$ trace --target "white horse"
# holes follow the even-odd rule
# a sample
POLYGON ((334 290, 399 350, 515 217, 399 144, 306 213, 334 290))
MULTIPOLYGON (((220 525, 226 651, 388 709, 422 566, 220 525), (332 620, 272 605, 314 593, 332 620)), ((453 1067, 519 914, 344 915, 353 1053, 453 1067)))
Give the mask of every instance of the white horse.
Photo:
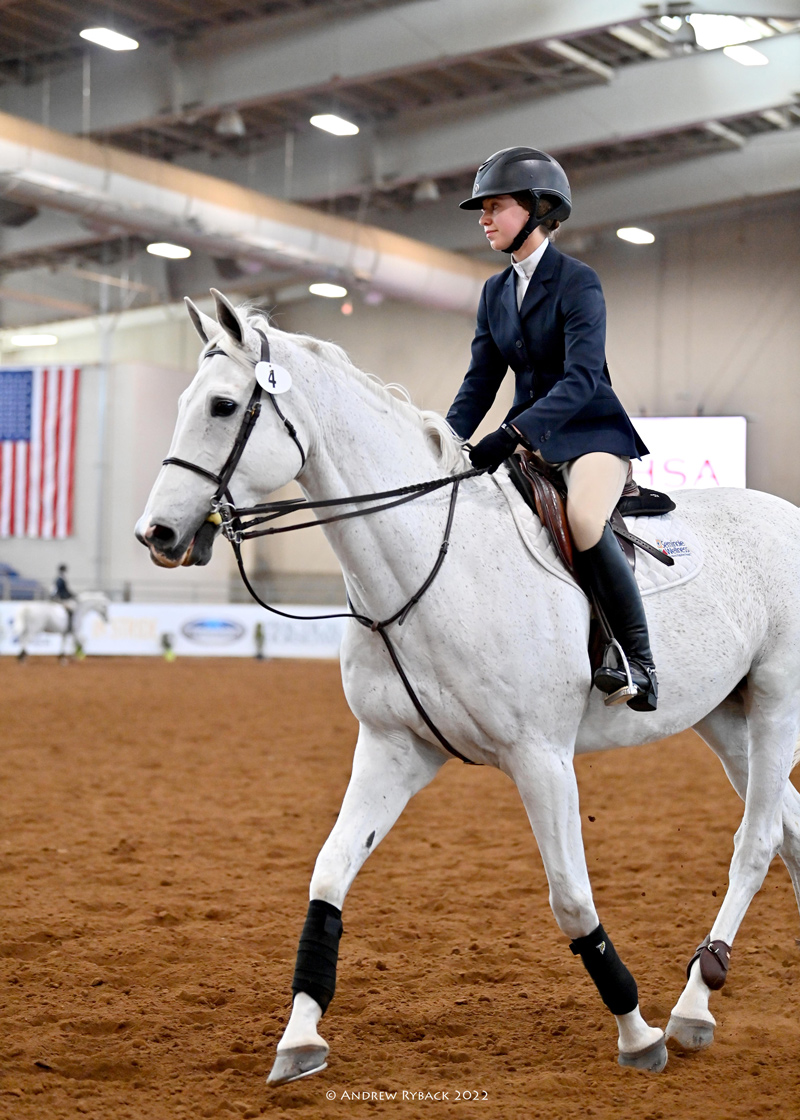
MULTIPOLYGON (((664 1032, 647 1024, 639 1012, 635 985, 606 935, 589 947, 598 923, 584 853, 573 755, 654 741, 693 726, 717 754, 745 806, 731 864, 728 890, 711 930, 712 948, 731 944, 776 852, 783 857, 800 900, 800 797, 788 780, 800 722, 800 510, 776 497, 744 490, 681 492, 678 512, 703 543, 706 561, 695 579, 648 599, 648 614, 660 682, 659 711, 647 714, 605 705, 592 686, 587 644, 591 611, 582 591, 532 561, 512 523, 506 502, 493 480, 484 476, 461 483, 448 554, 434 585, 392 634, 399 658, 438 730, 466 759, 500 768, 516 783, 531 822, 549 882, 550 901, 557 925, 572 940, 617 1021, 620 1064, 659 1071, 667 1060, 664 1032)), ((337 346, 284 333, 215 294, 218 322, 189 307, 206 346, 197 375, 181 399, 169 465, 162 467, 136 531, 157 564, 206 563, 210 552, 207 521, 215 477, 230 454, 252 391, 263 331, 288 389, 276 401, 296 432, 296 442, 267 397, 231 482, 238 506, 251 506, 296 477, 312 501, 379 491, 464 471, 470 464, 440 417, 421 412, 351 365, 337 346)), ((344 691, 360 725, 351 778, 336 824, 318 857, 311 881, 309 914, 300 942, 292 1011, 269 1079, 275 1084, 324 1069, 328 1048, 317 1027, 333 991, 341 906, 359 869, 390 829, 411 797, 429 783, 449 756, 415 709, 379 636, 353 621, 348 628, 341 654, 344 691)), ((451 494, 445 488, 394 510, 326 525, 355 611, 374 619, 388 619, 426 579, 440 547, 451 494)), ((700 954, 672 1014, 667 1032, 684 1048, 701 1049, 713 1039, 708 960, 700 954)))
POLYGON ((20 646, 18 658, 24 661, 28 652, 28 645, 42 632, 62 635, 61 659, 66 658, 68 638, 72 637, 73 653, 78 654, 83 648, 81 640, 82 625, 87 615, 93 612, 99 614, 104 622, 108 621, 109 598, 102 592, 89 591, 78 594, 74 601, 75 605, 71 612, 62 602, 33 602, 21 608, 17 614, 14 627, 14 635, 20 646))

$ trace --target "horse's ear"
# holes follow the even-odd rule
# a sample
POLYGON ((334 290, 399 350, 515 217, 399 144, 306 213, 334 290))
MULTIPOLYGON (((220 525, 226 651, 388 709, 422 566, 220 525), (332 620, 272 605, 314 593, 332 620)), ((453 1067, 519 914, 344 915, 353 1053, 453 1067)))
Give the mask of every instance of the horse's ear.
POLYGON ((212 287, 210 291, 215 301, 218 323, 229 336, 240 346, 244 344, 244 327, 235 308, 225 296, 212 287))
POLYGON ((215 321, 200 311, 189 297, 184 297, 185 302, 192 322, 198 334, 204 343, 208 343, 213 335, 217 333, 215 321))

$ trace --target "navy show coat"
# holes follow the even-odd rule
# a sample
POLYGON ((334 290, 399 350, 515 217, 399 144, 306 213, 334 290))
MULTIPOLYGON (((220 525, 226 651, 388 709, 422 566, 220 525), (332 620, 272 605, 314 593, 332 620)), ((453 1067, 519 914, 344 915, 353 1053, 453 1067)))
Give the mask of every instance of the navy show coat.
POLYGON ((588 265, 562 254, 550 243, 538 263, 518 312, 515 269, 511 266, 486 281, 480 299, 470 367, 446 418, 462 440, 470 437, 491 406, 509 366, 515 372, 516 388, 513 406, 507 417, 549 463, 565 462, 591 452, 602 451, 634 459, 648 452, 613 390, 605 358, 605 304, 599 279, 588 265))

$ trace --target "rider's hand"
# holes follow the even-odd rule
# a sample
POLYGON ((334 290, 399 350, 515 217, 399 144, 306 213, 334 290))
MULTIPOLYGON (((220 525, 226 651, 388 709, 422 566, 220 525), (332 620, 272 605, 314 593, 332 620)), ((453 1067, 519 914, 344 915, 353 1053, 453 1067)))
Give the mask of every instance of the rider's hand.
POLYGON ((493 473, 513 452, 520 441, 519 436, 505 427, 501 427, 483 438, 468 452, 473 467, 479 469, 488 468, 489 473, 493 473))

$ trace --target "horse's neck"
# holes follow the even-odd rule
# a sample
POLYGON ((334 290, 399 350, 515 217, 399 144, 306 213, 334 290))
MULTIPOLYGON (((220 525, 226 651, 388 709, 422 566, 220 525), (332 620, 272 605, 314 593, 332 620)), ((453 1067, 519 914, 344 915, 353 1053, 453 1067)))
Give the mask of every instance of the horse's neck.
MULTIPOLYGON (((405 415, 364 386, 344 380, 330 386, 331 398, 320 399, 321 436, 303 476, 302 485, 309 499, 316 500, 391 490, 442 476, 423 431, 411 415, 405 415)), ((324 531, 341 565, 350 592, 360 609, 380 615, 398 606, 398 597, 413 592, 429 570, 441 543, 449 487, 433 496, 386 511, 324 526, 324 531)), ((349 509, 320 510, 320 517, 349 509)))
POLYGON ((76 601, 73 611, 73 619, 77 621, 81 619, 90 612, 98 608, 99 600, 95 597, 83 599, 79 596, 76 601))

